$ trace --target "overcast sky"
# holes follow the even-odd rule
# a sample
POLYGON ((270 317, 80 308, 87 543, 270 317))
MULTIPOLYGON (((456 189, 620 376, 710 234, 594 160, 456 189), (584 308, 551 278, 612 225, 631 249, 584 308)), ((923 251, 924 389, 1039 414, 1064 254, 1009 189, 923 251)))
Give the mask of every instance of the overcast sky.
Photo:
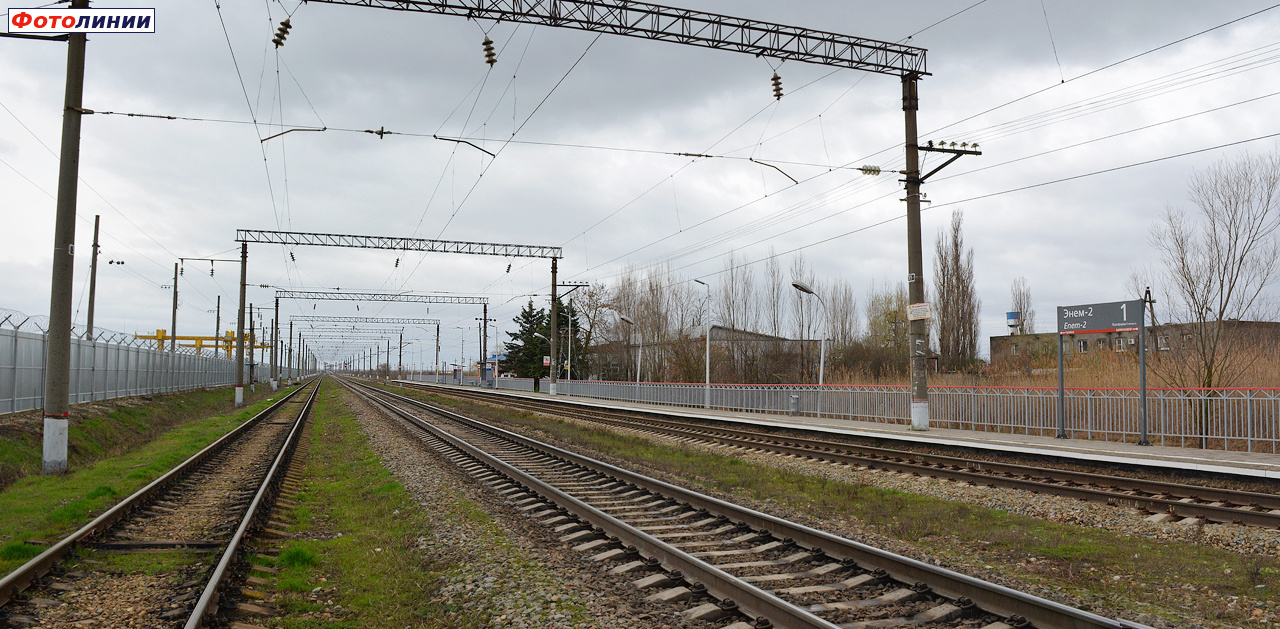
MULTIPOLYGON (((799 249, 824 280, 846 279, 859 291, 906 278, 905 206, 897 176, 864 177, 854 169, 862 164, 903 167, 901 87, 896 77, 611 35, 324 4, 212 1, 158 3, 155 34, 94 34, 87 45, 85 108, 255 124, 95 115, 83 119, 77 240, 76 322, 85 320, 93 215, 103 216, 96 325, 129 333, 169 328, 171 267, 178 257, 236 258, 235 229, 274 229, 563 246, 562 280, 610 282, 623 267, 667 263, 680 275, 716 283, 728 251, 748 262, 799 249), (293 28, 284 48, 269 43, 278 22, 290 15, 293 28), (481 45, 487 31, 499 52, 496 66, 486 66, 481 45), (769 81, 776 67, 787 95, 776 102, 769 81), (329 128, 262 141, 285 128, 329 128), (466 138, 496 155, 433 137, 466 138), (396 132, 380 139, 365 129, 396 132)), ((929 180, 923 218, 927 269, 937 231, 961 210, 975 259, 984 335, 1004 334, 1011 281, 1028 278, 1041 330, 1051 328, 1054 306, 1126 299, 1125 278, 1136 269, 1159 264, 1147 236, 1168 205, 1186 205, 1186 178, 1217 160, 1276 150, 1272 138, 1049 184, 1038 185, 1274 134, 1280 10, 1268 10, 1204 34, 1196 34, 1267 8, 1270 2, 1060 1, 924 2, 677 0, 679 7, 910 44, 928 49, 928 75, 920 82, 920 139, 979 142, 984 156, 963 158, 929 180)), ((47 316, 66 45, 0 38, 0 308, 47 316)), ((489 296, 490 314, 504 330, 528 297, 550 292, 547 260, 298 247, 250 247, 249 301, 268 306, 277 287, 400 290, 489 296)), ((478 307, 394 304, 282 302, 282 319, 298 314, 426 316, 442 318, 442 361, 457 361, 465 326, 467 360, 475 360, 478 307)), ((215 298, 223 296, 222 329, 233 328, 238 264, 190 262, 180 280, 179 334, 213 333, 215 298)), ((148 6, 104 1, 93 6, 148 6)))

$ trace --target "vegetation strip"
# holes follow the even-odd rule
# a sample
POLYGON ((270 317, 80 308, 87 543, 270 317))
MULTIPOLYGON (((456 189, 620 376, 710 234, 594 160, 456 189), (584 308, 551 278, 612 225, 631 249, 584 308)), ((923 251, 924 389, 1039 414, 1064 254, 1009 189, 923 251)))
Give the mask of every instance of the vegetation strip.
POLYGON ((698 449, 659 444, 640 437, 580 426, 542 416, 411 391, 408 395, 492 419, 539 430, 559 440, 581 446, 689 480, 704 487, 803 512, 813 517, 842 521, 852 518, 854 526, 866 526, 873 533, 913 544, 918 553, 945 558, 972 573, 999 567, 1003 577, 1037 585, 1046 590, 1115 609, 1134 610, 1171 618, 1184 618, 1188 607, 1207 618, 1220 617, 1243 621, 1248 609, 1258 609, 1247 600, 1280 587, 1280 563, 1273 557, 1241 555, 1190 543, 1159 541, 1121 535, 1100 529, 1062 524, 956 502, 857 485, 760 465, 698 449))

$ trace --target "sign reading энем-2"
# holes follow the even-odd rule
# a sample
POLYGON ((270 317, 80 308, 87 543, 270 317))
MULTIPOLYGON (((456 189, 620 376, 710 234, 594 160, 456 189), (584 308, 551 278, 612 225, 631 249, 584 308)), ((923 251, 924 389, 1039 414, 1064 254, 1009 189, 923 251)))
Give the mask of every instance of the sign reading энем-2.
POLYGON ((7 33, 155 33, 155 8, 94 8, 86 9, 56 8, 35 8, 23 9, 13 8, 8 10, 7 33))
POLYGON ((1072 334, 1138 331, 1142 323, 1143 315, 1143 302, 1139 300, 1061 307, 1057 308, 1058 331, 1059 335, 1072 334))

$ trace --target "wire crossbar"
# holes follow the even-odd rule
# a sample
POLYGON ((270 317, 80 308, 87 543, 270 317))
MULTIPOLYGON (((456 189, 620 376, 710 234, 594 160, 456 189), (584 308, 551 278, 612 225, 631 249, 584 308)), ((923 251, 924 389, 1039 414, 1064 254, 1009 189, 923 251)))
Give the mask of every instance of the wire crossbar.
POLYGON ((466 1, 396 0, 311 0, 325 3, 457 16, 468 18, 542 25, 670 42, 897 76, 907 75, 926 76, 926 49, 810 29, 626 0, 474 0, 466 1))

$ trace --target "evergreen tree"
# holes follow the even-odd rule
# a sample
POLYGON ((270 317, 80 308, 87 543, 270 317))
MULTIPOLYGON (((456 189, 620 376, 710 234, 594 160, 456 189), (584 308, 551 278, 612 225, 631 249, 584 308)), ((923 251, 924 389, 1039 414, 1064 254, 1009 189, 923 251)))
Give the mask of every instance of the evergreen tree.
POLYGON ((536 331, 546 337, 549 324, 547 309, 535 309, 531 299, 513 321, 517 327, 516 331, 506 333, 511 340, 504 344, 506 359, 501 362, 500 369, 504 372, 514 372, 517 377, 528 378, 548 376, 548 370, 542 364, 542 357, 550 354, 549 342, 533 335, 536 331))

